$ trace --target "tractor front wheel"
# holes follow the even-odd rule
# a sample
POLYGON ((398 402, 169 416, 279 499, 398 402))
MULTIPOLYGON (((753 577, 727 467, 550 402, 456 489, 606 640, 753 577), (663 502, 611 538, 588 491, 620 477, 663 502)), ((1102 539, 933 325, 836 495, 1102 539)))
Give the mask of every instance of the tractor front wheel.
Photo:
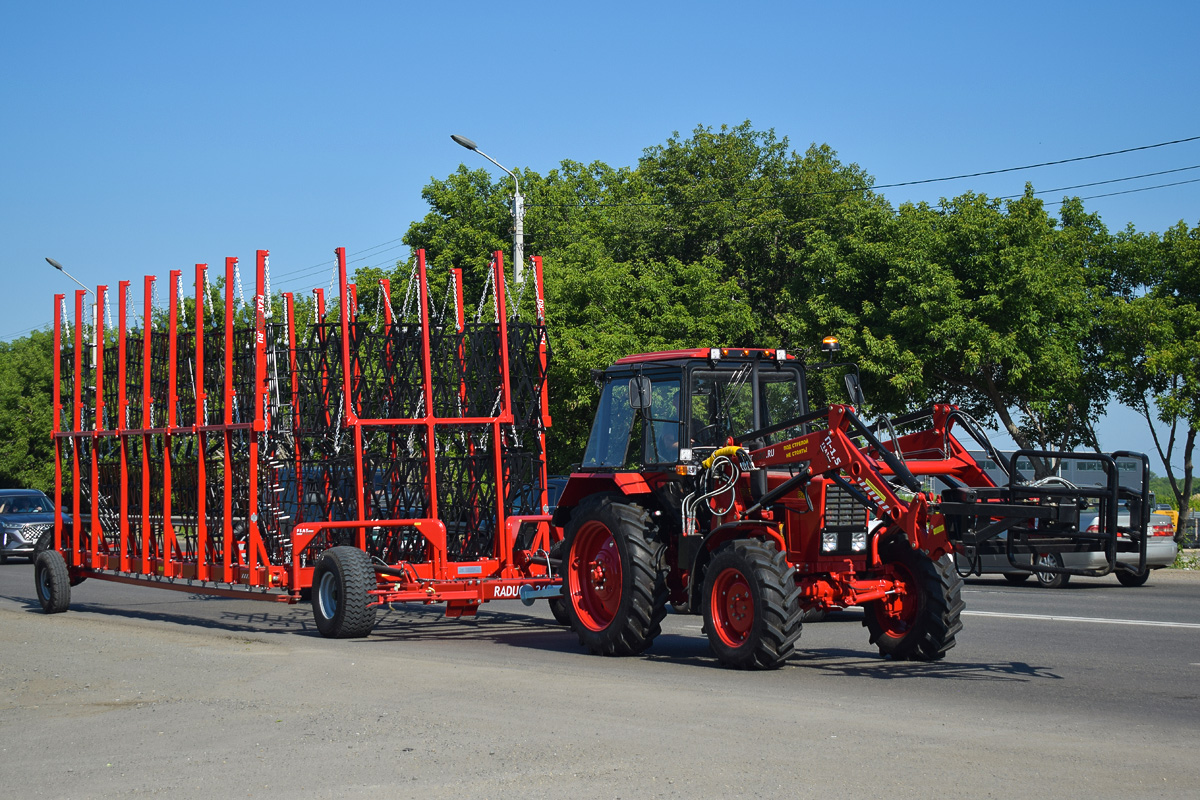
POLYGON ((962 581, 948 555, 935 561, 924 553, 912 549, 903 536, 893 536, 879 545, 880 556, 887 568, 886 572, 895 582, 895 591, 885 599, 864 603, 864 625, 868 628, 871 643, 875 644, 882 655, 898 660, 932 661, 940 659, 956 644, 955 636, 962 627, 960 617, 964 604, 961 598, 962 581))
POLYGON ((613 656, 633 655, 644 651, 661 631, 661 622, 665 615, 667 588, 661 564, 665 547, 650 535, 650 515, 642 508, 614 495, 599 495, 586 499, 575 511, 565 533, 564 604, 569 622, 583 645, 595 654, 613 656))
POLYGON ((323 551, 317 561, 313 576, 311 599, 315 622, 319 632, 326 638, 361 638, 369 635, 376 621, 376 607, 371 605, 369 591, 376 586, 375 573, 368 553, 354 547, 339 546, 323 551))
POLYGON ((802 628, 803 611, 799 604, 800 591, 795 581, 795 570, 787 562, 785 556, 772 545, 758 540, 736 540, 722 547, 713 557, 705 572, 703 613, 705 627, 712 650, 723 665, 741 669, 775 669, 781 667, 793 652, 802 628))

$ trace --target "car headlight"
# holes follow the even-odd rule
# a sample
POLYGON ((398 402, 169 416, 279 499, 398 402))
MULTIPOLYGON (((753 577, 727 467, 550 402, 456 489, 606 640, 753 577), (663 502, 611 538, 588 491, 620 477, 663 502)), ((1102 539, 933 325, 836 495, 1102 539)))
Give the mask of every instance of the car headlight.
POLYGON ((851 540, 851 550, 854 552, 862 552, 866 550, 867 542, 867 535, 865 531, 853 532, 851 540))
POLYGON ((829 532, 827 531, 822 533, 821 550, 826 553, 836 551, 838 546, 838 536, 836 532, 829 532))

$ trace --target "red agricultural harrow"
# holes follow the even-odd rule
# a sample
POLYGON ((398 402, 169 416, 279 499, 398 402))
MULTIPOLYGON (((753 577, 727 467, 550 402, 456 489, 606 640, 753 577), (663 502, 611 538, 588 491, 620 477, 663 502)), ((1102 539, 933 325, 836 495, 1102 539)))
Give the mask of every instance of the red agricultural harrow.
POLYGON ((547 346, 540 258, 532 259, 534 310, 519 318, 520 297, 509 298, 502 255, 495 252, 475 321, 467 320, 461 269, 447 275, 441 315, 432 312, 424 251, 418 251, 402 309, 393 309, 388 281, 382 280, 374 314, 358 308, 358 288, 347 280, 345 249, 337 249, 337 298, 318 288, 304 302, 285 292, 272 309, 267 251, 257 251, 254 301, 242 302, 238 259, 226 259, 223 298, 214 290, 207 265, 196 265, 194 297, 184 298, 181 271, 169 273, 165 309, 156 306, 158 279, 146 276, 140 316, 135 318, 127 280, 119 283, 114 330, 108 286, 97 286, 95 319, 86 325, 83 290, 74 293, 74 319, 68 318, 65 295, 54 298, 56 495, 70 503, 69 522, 62 512, 36 563, 38 597, 47 612, 67 609, 71 586, 87 578, 292 603, 311 597, 319 629, 328 637, 365 636, 374 624, 376 604, 396 601, 445 602, 450 616, 469 615, 491 598, 557 595, 559 582, 550 571, 551 529, 546 511, 547 346))

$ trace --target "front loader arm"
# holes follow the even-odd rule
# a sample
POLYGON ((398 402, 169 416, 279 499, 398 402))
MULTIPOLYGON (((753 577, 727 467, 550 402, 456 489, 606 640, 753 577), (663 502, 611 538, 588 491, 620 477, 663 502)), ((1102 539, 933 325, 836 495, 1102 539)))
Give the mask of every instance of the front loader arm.
MULTIPOLYGON (((928 496, 920 490, 921 485, 903 463, 881 444, 859 419, 850 405, 832 405, 827 410, 828 427, 752 451, 751 456, 755 467, 790 466, 807 463, 809 474, 844 480, 856 489, 872 506, 876 516, 890 528, 903 530, 913 547, 927 551, 935 558, 951 550, 940 515, 930 513, 928 496), (882 458, 876 459, 856 443, 851 435, 852 428, 855 435, 866 438, 869 445, 882 458), (892 474, 907 487, 897 487, 883 476, 892 474)), ((756 434, 750 434, 742 439, 752 439, 756 434)))

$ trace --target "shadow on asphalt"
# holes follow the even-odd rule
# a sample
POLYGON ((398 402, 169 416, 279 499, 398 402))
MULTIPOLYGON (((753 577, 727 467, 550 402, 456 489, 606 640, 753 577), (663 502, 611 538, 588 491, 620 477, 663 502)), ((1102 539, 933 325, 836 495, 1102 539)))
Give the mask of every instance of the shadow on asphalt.
MULTIPOLYGON (((369 638, 356 642, 361 645, 422 641, 489 641, 523 649, 563 653, 585 653, 573 632, 545 617, 482 609, 476 617, 446 618, 442 605, 408 606, 399 604, 379 609, 376 626, 369 638)), ((991 663, 954 661, 952 650, 945 660, 934 662, 901 662, 864 654, 874 649, 864 643, 864 649, 828 648, 805 649, 803 639, 787 665, 833 676, 879 680, 1032 681, 1059 680, 1063 677, 1046 668, 1017 661, 991 663)), ((70 609, 103 617, 148 621, 233 633, 284 634, 319 637, 308 604, 268 608, 261 611, 227 610, 208 617, 172 611, 75 602, 70 609)), ((705 636, 663 632, 645 654, 629 659, 687 667, 726 669, 714 658, 705 636)), ((862 621, 861 613, 832 612, 824 621, 808 625, 826 625, 862 621)), ((204 600, 206 610, 219 603, 236 603, 240 601, 199 595, 185 596, 174 602, 181 604, 204 600)), ((42 613, 39 603, 27 597, 3 596, 7 600, 23 605, 29 613, 42 613)))

